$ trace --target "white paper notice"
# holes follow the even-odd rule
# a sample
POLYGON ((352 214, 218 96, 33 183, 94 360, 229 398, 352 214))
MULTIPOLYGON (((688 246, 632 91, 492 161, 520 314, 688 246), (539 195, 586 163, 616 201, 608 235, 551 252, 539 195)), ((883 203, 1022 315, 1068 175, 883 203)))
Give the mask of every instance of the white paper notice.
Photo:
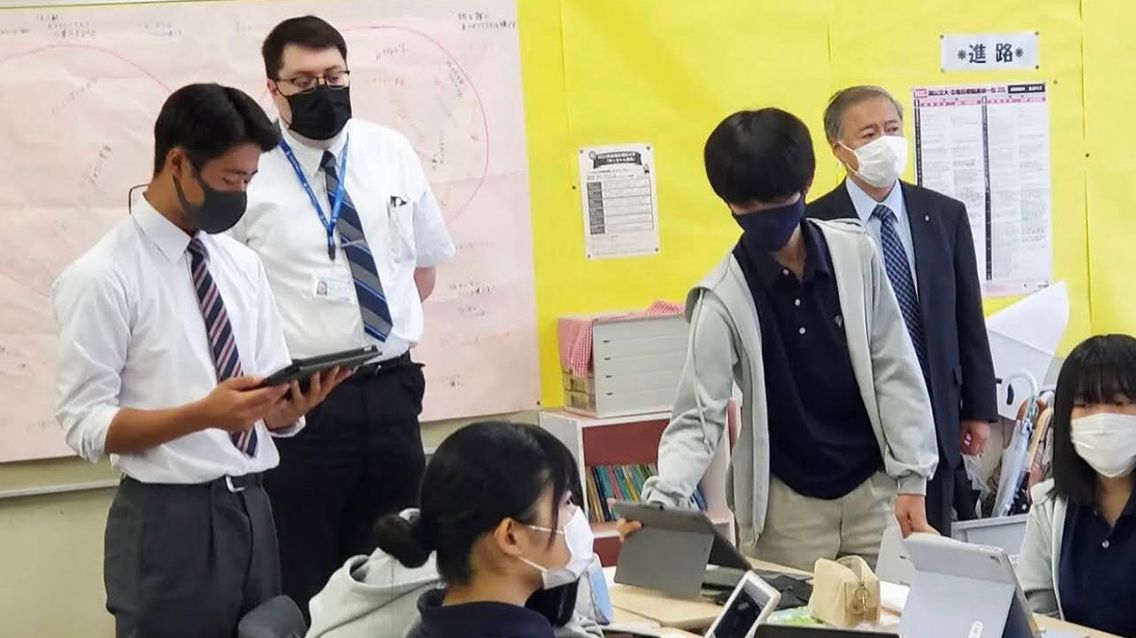
POLYGON ((586 242, 586 252, 588 260, 657 254, 660 250, 656 182, 652 147, 646 144, 586 147, 579 150, 580 183, 586 242))
POLYGON ((1048 285, 1052 275, 1052 253, 1049 113, 1044 83, 918 88, 914 89, 917 180, 921 185, 959 199, 966 204, 976 249, 977 265, 985 296, 1001 296, 1029 293, 1048 285))
MULTIPOLYGON (((1069 316, 1069 299, 1067 287, 1064 282, 1058 282, 988 317, 986 321, 996 377, 1003 379, 1026 372, 1040 383, 1044 381, 1067 327, 1069 316)), ((1014 403, 1007 404, 1007 383, 1000 383, 998 390, 998 409, 1003 417, 1014 419, 1023 396, 1023 388, 1018 387, 1014 403)))

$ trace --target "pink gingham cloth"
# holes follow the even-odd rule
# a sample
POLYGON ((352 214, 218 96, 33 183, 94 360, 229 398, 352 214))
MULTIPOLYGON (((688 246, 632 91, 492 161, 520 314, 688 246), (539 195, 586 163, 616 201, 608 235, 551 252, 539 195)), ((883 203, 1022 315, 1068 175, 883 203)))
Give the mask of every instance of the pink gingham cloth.
POLYGON ((649 317, 674 316, 683 313, 683 306, 667 301, 655 301, 650 307, 641 312, 583 317, 571 317, 559 319, 557 329, 561 367, 576 376, 585 377, 589 374, 592 361, 593 327, 596 319, 633 319, 649 317))

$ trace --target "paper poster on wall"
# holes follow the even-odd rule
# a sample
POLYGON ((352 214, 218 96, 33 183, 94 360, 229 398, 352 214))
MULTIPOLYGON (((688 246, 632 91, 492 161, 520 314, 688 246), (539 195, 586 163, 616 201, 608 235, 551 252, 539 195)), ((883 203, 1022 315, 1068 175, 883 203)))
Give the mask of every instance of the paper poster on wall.
POLYGON ((628 144, 624 145, 583 147, 579 151, 579 176, 585 231, 585 248, 588 260, 657 254, 660 249, 656 181, 652 147, 647 144, 628 144))
POLYGON ((915 88, 914 92, 917 178, 920 185, 962 200, 967 207, 976 250, 978 272, 985 296, 1006 296, 1033 292, 1048 284, 1052 276, 1052 241, 1049 115, 1045 83, 1029 83, 915 88))
MULTIPOLYGON (((153 151, 152 123, 170 92, 187 83, 206 79, 243 89, 274 114, 258 52, 266 34, 281 20, 314 11, 311 1, 266 2, 166 2, 128 6, 34 8, 0 11, 0 146, 19 161, 0 161, 0 387, 0 462, 57 456, 69 453, 53 414, 57 342, 48 293, 55 276, 127 215, 127 189, 149 178, 153 151)), ((528 166, 515 0, 321 0, 318 14, 342 30, 351 53, 353 113, 402 133, 421 161, 457 249, 457 256, 439 266, 438 285, 426 306, 427 333, 413 355, 425 364, 426 392, 422 420, 431 421, 535 409, 540 395, 528 166)))

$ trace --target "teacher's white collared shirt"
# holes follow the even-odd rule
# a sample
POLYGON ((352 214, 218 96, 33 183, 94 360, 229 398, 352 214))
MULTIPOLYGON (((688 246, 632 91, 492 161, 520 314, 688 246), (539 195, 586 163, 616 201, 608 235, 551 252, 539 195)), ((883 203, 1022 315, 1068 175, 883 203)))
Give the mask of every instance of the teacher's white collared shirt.
MULTIPOLYGON (((365 334, 348 261, 337 244, 335 260, 328 258, 326 230, 286 155, 280 147, 261 156, 259 172, 249 186, 249 211, 230 233, 256 251, 263 261, 282 316, 289 347, 295 357, 309 357, 372 344, 380 346, 383 360, 401 356, 422 339, 425 318, 414 280, 415 269, 435 266, 455 254, 440 208, 409 140, 389 128, 354 118, 329 146, 338 165, 347 146, 346 190, 355 205, 378 270, 392 318, 392 331, 384 345, 365 334)), ((331 216, 325 174, 319 166, 324 150, 305 146, 285 129, 283 135, 292 149, 326 217, 331 216)))
MULTIPOLYGON (((202 399, 217 386, 216 371, 189 265, 189 236, 154 209, 142 196, 132 203, 132 212, 57 278, 50 292, 60 335, 56 416, 73 451, 92 462, 104 456, 107 430, 120 408, 168 409, 202 399)), ((227 236, 200 235, 208 252, 208 268, 224 301, 245 374, 266 375, 290 363, 281 323, 263 268, 254 253, 227 236)), ((143 483, 202 483, 228 475, 237 476, 272 469, 280 459, 265 424, 257 422, 258 450, 252 459, 236 448, 227 432, 216 428, 196 432, 142 452, 111 456, 111 463, 121 472, 143 483)))

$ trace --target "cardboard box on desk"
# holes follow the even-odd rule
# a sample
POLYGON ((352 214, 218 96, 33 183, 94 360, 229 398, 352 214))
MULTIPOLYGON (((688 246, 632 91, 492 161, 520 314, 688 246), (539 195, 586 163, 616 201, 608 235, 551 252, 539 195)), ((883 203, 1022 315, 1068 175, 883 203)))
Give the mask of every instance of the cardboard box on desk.
POLYGON ((565 409, 595 417, 611 417, 665 411, 671 407, 686 355, 688 327, 682 315, 672 314, 661 316, 592 317, 570 317, 561 319, 561 352, 565 353, 581 344, 566 343, 565 334, 576 334, 565 326, 568 321, 578 326, 580 322, 591 322, 590 361, 586 373, 579 366, 566 365, 562 371, 565 409))

